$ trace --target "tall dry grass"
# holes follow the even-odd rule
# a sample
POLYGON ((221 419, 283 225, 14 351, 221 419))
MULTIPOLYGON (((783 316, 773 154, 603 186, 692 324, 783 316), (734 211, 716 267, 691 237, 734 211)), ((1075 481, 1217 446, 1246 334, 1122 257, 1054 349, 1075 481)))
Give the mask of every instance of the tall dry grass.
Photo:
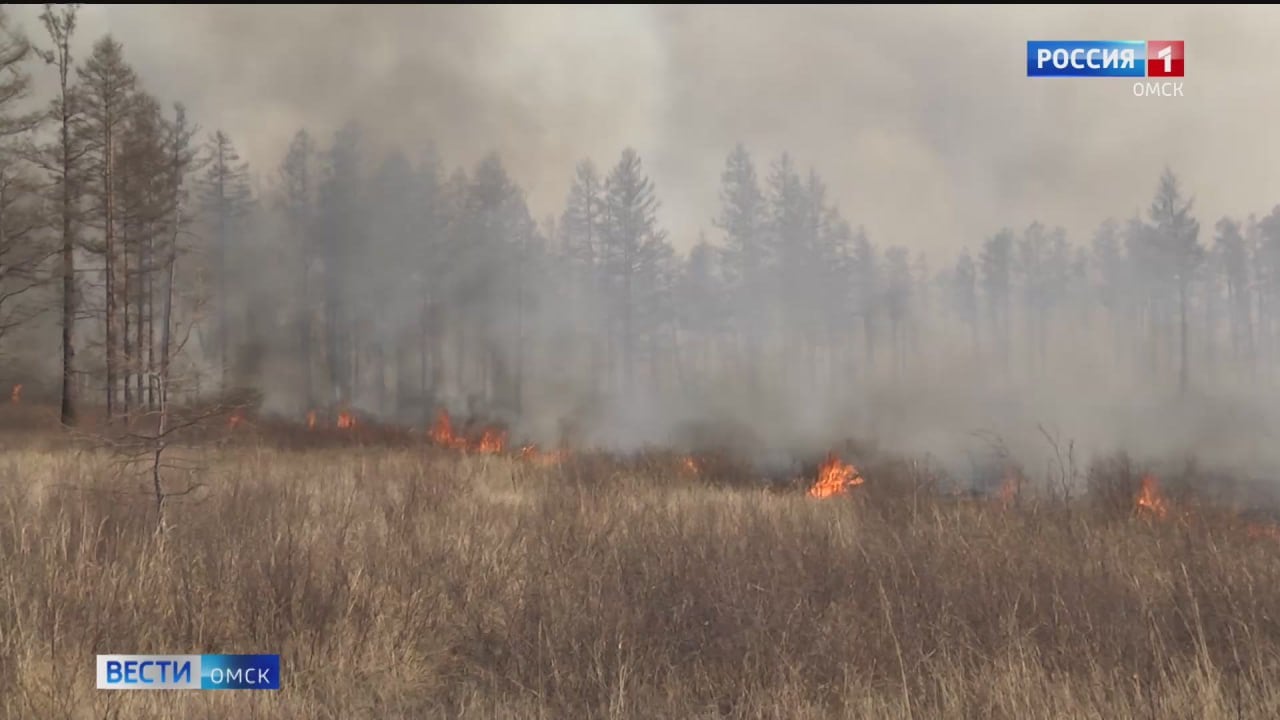
POLYGON ((1022 499, 1016 507, 931 493, 906 465, 868 471, 868 485, 834 501, 702 482, 667 464, 592 462, 543 469, 500 458, 457 458, 424 450, 339 448, 291 451, 241 447, 199 451, 203 492, 172 502, 169 531, 157 536, 151 500, 104 455, 49 449, 9 450, 0 456, 0 716, 16 718, 830 718, 1280 718, 1280 541, 1249 536, 1236 522, 1207 513, 1159 522, 1131 515, 1124 468, 1099 466, 1088 493, 1070 501, 1022 499), (278 692, 120 692, 94 689, 95 653, 274 652, 282 653, 284 689, 278 692))

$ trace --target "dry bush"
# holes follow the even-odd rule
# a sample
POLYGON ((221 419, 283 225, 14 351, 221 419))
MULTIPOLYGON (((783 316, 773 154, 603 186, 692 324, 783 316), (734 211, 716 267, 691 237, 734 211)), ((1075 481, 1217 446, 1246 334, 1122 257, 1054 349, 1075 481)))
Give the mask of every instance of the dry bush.
POLYGON ((1252 537, 1223 518, 1194 524, 1158 522, 1120 512, 1127 470, 1096 466, 1090 491, 1076 505, 1038 500, 1010 510, 989 499, 958 500, 934 492, 928 467, 890 460, 867 464, 867 485, 823 502, 725 477, 713 481, 678 472, 678 458, 657 454, 620 459, 592 454, 549 468, 493 456, 462 456, 421 448, 345 447, 284 450, 255 446, 211 450, 202 460, 208 492, 170 507, 172 529, 161 535, 127 480, 106 472, 111 458, 63 451, 9 451, 0 458, 0 713, 13 718, 350 718, 489 717, 720 718, 1272 718, 1280 715, 1280 567, 1275 539, 1252 537), (95 653, 280 652, 285 688, 278 692, 100 692, 93 689, 95 653))

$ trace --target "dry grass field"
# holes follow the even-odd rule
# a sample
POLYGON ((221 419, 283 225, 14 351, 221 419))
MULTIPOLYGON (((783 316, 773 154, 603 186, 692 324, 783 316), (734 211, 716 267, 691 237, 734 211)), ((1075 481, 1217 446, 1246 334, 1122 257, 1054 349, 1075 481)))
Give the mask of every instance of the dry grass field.
POLYGON ((1043 718, 1280 718, 1280 540, 1266 527, 1172 495, 1144 508, 1140 474, 1121 461, 1103 462, 1083 471, 1079 491, 1065 498, 1034 478, 1018 496, 963 497, 941 492, 921 465, 880 459, 861 467, 866 483, 828 499, 809 498, 802 486, 766 490, 658 453, 627 459, 575 456, 557 464, 418 446, 346 443, 301 448, 260 441, 174 447, 205 485, 167 506, 168 531, 159 534, 145 479, 122 472, 110 453, 12 434, 0 454, 0 716, 11 718, 965 718, 1033 720, 1043 718), (279 652, 285 689, 278 692, 126 692, 94 689, 95 653, 279 652))

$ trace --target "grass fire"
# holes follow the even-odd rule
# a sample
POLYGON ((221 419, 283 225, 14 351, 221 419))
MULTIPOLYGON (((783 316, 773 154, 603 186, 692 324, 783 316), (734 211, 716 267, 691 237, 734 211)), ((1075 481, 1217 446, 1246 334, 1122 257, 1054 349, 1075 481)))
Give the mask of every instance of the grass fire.
MULTIPOLYGON (((1189 692, 1209 692, 1204 717, 1264 717, 1271 711, 1271 674, 1246 669, 1280 651, 1280 636, 1267 621, 1280 591, 1256 579, 1273 575, 1280 525, 1202 507, 1176 544, 1164 540, 1174 510, 1154 472, 1140 472, 1120 510, 1133 508, 1128 518, 1103 512, 1109 486, 1127 483, 1127 465, 1101 461, 1088 468, 1085 495, 1059 495, 1054 482, 1006 465, 991 476, 990 502, 964 502, 916 463, 886 454, 829 452, 795 485, 724 454, 543 450, 531 443, 513 446, 507 429, 438 412, 427 434, 354 422, 301 452, 286 449, 291 437, 317 437, 311 413, 292 423, 239 411, 229 416, 239 431, 230 443, 205 448, 197 427, 180 436, 183 463, 198 462, 236 492, 214 488, 169 501, 162 547, 143 494, 135 502, 108 446, 73 452, 36 441, 9 451, 0 557, 10 579, 2 601, 7 637, 0 654, 0 716, 41 717, 102 713, 111 700, 84 682, 59 695, 39 692, 43 676, 12 668, 75 666, 96 651, 102 638, 187 637, 193 617, 169 600, 185 597, 213 646, 247 636, 253 648, 279 649, 298 679, 263 716, 284 719, 321 705, 347 717, 388 702, 383 688, 396 686, 396 703, 454 716, 475 708, 521 715, 588 716, 607 711, 619 687, 582 681, 601 673, 629 672, 647 705, 632 716, 687 716, 707 701, 739 703, 745 716, 829 716, 851 701, 875 717, 908 717, 905 691, 917 716, 962 717, 979 707, 998 717, 1057 717, 1062 707, 1102 714, 1177 717, 1189 692), (303 679, 363 666, 367 682, 345 688, 303 679), (762 678, 743 656, 748 651, 788 670, 762 678), (50 613, 70 619, 53 647, 46 643, 50 613), (391 668, 378 660, 406 641, 415 647, 391 668), (860 503, 810 502, 858 492, 860 503), (688 677, 717 678, 713 686, 689 684, 688 677), (1106 695, 1080 695, 1083 687, 1103 687, 1106 695), (400 672, 420 680, 397 686, 400 672), (1188 611, 1199 629, 1187 636, 1188 611)), ((162 706, 148 694, 127 701, 132 716, 198 715, 198 698, 175 695, 162 706)))
MULTIPOLYGON (((1154 29, 1146 8, 904 4, 812 6, 446 4, 0 5, 0 383, 11 392, 0 408, 0 719, 686 719, 1274 720, 1280 714, 1280 99, 1269 92, 1280 7, 1164 5, 1147 62, 1161 84, 1021 77, 1023 46, 1056 60, 1121 27, 1154 29), (120 693, 134 664, 105 655, 278 655, 277 691, 120 693), (1130 88, 1176 88, 1177 100, 1126 97, 1130 88), (1030 32, 1095 40, 1027 41, 1030 32)), ((1091 67, 1037 68, 1027 74, 1108 74, 1091 67)))
POLYGON ((1136 500, 1136 509, 1140 512, 1148 513, 1158 519, 1166 519, 1169 514, 1168 503, 1161 492, 1158 480, 1154 475, 1147 474, 1142 477, 1140 490, 1136 500))
POLYGON ((824 461, 819 468, 817 479, 808 491, 809 496, 820 499, 848 493, 850 489, 864 483, 864 479, 852 465, 842 462, 836 454, 832 453, 824 461))

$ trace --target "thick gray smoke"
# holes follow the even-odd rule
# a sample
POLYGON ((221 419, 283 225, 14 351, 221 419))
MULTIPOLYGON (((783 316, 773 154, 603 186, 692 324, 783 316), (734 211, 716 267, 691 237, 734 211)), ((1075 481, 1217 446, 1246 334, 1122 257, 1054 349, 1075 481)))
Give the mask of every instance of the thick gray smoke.
MULTIPOLYGON (((198 6, 87 6, 81 10, 81 57, 97 35, 113 32, 149 88, 165 100, 184 100, 204 127, 226 129, 259 174, 270 175, 294 131, 303 126, 325 139, 350 118, 362 121, 378 141, 412 150, 434 141, 448 165, 470 165, 495 149, 527 192, 536 217, 559 211, 574 163, 585 156, 607 165, 629 144, 643 155, 664 199, 662 218, 678 247, 687 248, 715 211, 715 178, 732 143, 742 140, 764 159, 786 150, 823 174, 846 216, 865 226, 874 238, 932 252, 974 244, 1003 223, 1018 227, 1037 219, 1085 239, 1102 216, 1127 216, 1148 203, 1153 178, 1166 163, 1186 175, 1205 217, 1265 212, 1280 196, 1274 172, 1280 152, 1268 139, 1280 101, 1261 90, 1274 70, 1273 39, 1280 30, 1280 12, 1264 7, 1110 7, 620 7, 612 8, 516 7, 198 6), (1027 39, 1185 39, 1187 51, 1186 98, 1134 99, 1126 80, 1059 81, 1024 77, 1027 39)), ((39 6, 16 6, 14 17, 36 37, 39 6)))
MULTIPOLYGON (((920 281, 900 338, 884 318, 882 346, 867 360, 856 312, 828 333, 851 338, 814 351, 772 332, 750 374, 738 360, 744 346, 723 339, 704 346, 677 338, 679 368, 602 399, 581 381, 589 362, 580 338, 512 350, 510 317, 493 320, 482 298, 447 319, 443 400, 462 413, 483 372, 466 374, 477 353, 528 369, 515 424, 526 435, 551 443, 572 424, 582 441, 617 447, 683 442, 711 427, 761 447, 818 449, 853 433, 960 468, 991 437, 1000 437, 1033 467, 1050 453, 1041 429, 1087 454, 1127 448, 1141 454, 1188 453, 1261 473, 1280 463, 1272 446, 1274 372, 1250 375, 1221 339, 1193 342, 1191 390, 1178 393, 1175 359, 1134 365, 1141 320, 1117 328, 1101 311, 1090 279, 1058 307, 1044 348, 1031 349, 1017 289, 1009 360, 994 354, 986 327, 977 352, 941 281, 963 248, 973 251, 1004 226, 1021 233, 1033 220, 1064 229, 1073 248, 1088 248, 1100 221, 1146 213, 1162 169, 1172 166, 1195 201, 1202 245, 1211 247, 1217 218, 1267 214, 1280 199, 1280 146, 1270 141, 1280 100, 1258 92, 1277 76, 1272 59, 1280 12, 1267 8, 756 7, 163 7, 91 6, 83 9, 79 46, 106 32, 116 35, 149 90, 166 100, 183 100, 203 127, 227 130, 251 165, 262 198, 278 191, 277 169, 293 133, 305 127, 324 150, 347 122, 358 122, 369 177, 389 150, 400 148, 413 163, 434 147, 445 186, 452 167, 472 172, 491 150, 523 191, 533 223, 560 217, 576 162, 591 157, 604 175, 627 146, 637 149, 661 202, 658 219, 678 253, 688 253, 701 232, 718 244, 719 178, 728 153, 739 140, 751 150, 762 182, 777 155, 791 153, 803 178, 811 167, 825 180, 827 201, 881 249, 902 245, 920 281), (1136 98, 1126 81, 1025 78, 1027 39, 1185 39, 1185 98, 1136 98), (474 353, 454 353, 461 336, 474 353)), ((559 298, 522 307, 520 332, 601 332, 601 315, 564 298, 564 276, 528 274, 528 297, 559 298)), ((367 340, 411 346, 421 324, 419 296, 387 289, 384 276, 372 272, 347 289, 353 297, 384 293, 367 340)), ((290 348, 273 332, 258 380, 275 410, 298 414, 305 404, 290 389, 290 348)), ((243 302, 284 302, 292 291, 276 265, 240 264, 243 302)), ((366 390, 349 399, 371 412, 395 414, 383 393, 366 390)), ((285 235, 280 216, 262 210, 251 233, 285 235)), ((15 8, 14 18, 38 38, 37 8, 15 8)), ((408 253, 425 231, 386 236, 408 253)), ((1177 348, 1170 335, 1156 334, 1155 353, 1177 348)), ((392 394, 409 382, 382 381, 392 394)))

